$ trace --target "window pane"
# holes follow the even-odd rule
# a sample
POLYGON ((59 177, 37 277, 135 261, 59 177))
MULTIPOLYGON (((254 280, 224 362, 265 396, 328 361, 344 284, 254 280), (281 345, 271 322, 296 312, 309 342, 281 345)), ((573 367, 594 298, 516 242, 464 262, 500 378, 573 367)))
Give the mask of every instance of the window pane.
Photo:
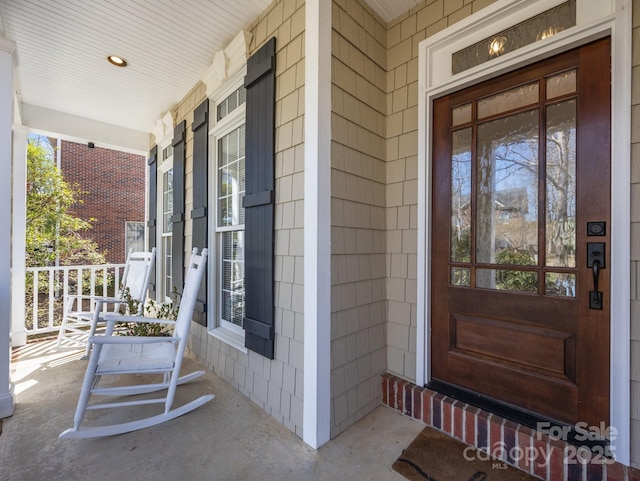
POLYGON ((218 140, 218 227, 244 225, 244 210, 241 205, 245 190, 245 146, 245 129, 242 125, 218 140))
POLYGON ((486 98, 478 101, 478 118, 484 118, 513 110, 522 107, 539 102, 539 86, 538 81, 527 85, 517 87, 486 98))
POLYGON ((564 297, 575 297, 576 278, 575 274, 557 273, 550 272, 545 274, 545 295, 564 297))
POLYGON ((173 169, 172 169, 163 174, 163 233, 172 232, 172 223, 171 218, 173 214, 173 169))
POLYGON ((576 92, 576 70, 574 69, 569 71, 547 78, 546 83, 546 97, 549 99, 576 92))
POLYGON ((450 259, 454 262, 470 262, 471 258, 470 234, 471 220, 471 152, 472 132, 471 128, 453 132, 452 139, 451 192, 451 248, 450 259))
POLYGON ((470 268, 465 268, 451 267, 451 285, 456 286, 461 286, 470 287, 470 268))
POLYGON ((476 287, 481 288, 511 291, 514 292, 537 292, 538 272, 513 270, 491 269, 478 269, 476 272, 476 287))
POLYGON ((217 107, 217 120, 219 121, 232 112, 246 101, 246 91, 243 85, 241 87, 228 96, 228 97, 219 103, 217 107))
POLYGON ((145 226, 143 222, 126 222, 126 232, 125 253, 128 253, 131 248, 135 252, 139 252, 144 251, 145 246, 144 242, 145 238, 145 226))
POLYGON ((491 59, 554 35, 566 29, 576 25, 576 0, 570 0, 563 3, 483 40, 452 54, 452 74, 458 73, 488 61, 491 59))
POLYGON ((164 256, 163 274, 164 292, 165 297, 171 298, 171 294, 173 289, 172 270, 172 236, 164 236, 162 239, 163 245, 162 245, 164 256))
POLYGON ((455 126, 472 121, 472 104, 470 103, 452 109, 452 126, 455 126))
POLYGON ((556 104, 547 106, 546 144, 546 187, 547 193, 546 206, 546 266, 575 267, 576 235, 576 103, 574 99, 556 104))
POLYGON ((537 265, 538 245, 538 222, 537 218, 538 190, 538 109, 488 122, 478 125, 476 216, 476 262, 517 265, 537 265))
POLYGON ((244 231, 231 231, 221 233, 221 261, 222 269, 221 278, 222 290, 221 315, 222 319, 240 326, 242 326, 242 320, 244 316, 244 231))

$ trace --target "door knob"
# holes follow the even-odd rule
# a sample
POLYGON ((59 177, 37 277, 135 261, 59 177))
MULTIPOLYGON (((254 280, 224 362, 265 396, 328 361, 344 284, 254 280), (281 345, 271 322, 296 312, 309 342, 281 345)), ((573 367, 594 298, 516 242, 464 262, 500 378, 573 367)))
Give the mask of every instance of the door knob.
POLYGON ((601 310, 603 305, 602 300, 603 294, 598 290, 600 270, 605 267, 605 243, 587 243, 587 267, 592 268, 594 287, 593 291, 589 291, 589 305, 590 309, 601 310))

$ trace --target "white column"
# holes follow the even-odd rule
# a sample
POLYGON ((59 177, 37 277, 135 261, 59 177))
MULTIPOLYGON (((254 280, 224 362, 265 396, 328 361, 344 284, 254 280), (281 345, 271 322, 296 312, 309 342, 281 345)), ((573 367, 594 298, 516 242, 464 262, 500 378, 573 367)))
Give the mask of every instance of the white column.
POLYGON ((303 440, 313 448, 318 448, 330 439, 330 415, 331 395, 330 391, 331 293, 331 274, 330 217, 331 183, 330 179, 331 159, 331 14, 332 0, 307 0, 305 7, 306 12, 305 49, 305 87, 304 240, 304 363, 303 440))
POLYGON ((25 327, 25 282, 26 264, 25 260, 26 244, 26 191, 27 139, 29 131, 27 127, 19 125, 13 125, 13 170, 12 181, 13 185, 12 196, 12 234, 11 279, 11 310, 12 314, 11 341, 11 347, 24 346, 27 342, 27 335, 25 327))
POLYGON ((15 43, 0 37, 0 172, 4 173, 0 178, 0 226, 4 226, 0 231, 0 419, 13 414, 14 405, 13 386, 10 380, 10 368, 11 350, 10 343, 11 321, 11 210, 11 191, 12 185, 11 178, 12 164, 11 153, 12 149, 13 97, 13 53, 15 49, 15 43))

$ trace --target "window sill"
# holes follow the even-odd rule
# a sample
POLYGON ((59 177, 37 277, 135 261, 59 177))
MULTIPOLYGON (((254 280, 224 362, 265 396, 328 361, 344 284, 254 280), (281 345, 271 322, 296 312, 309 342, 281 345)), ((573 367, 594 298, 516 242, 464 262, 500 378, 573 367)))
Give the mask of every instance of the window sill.
POLYGON ((237 334, 227 329, 220 327, 216 327, 216 328, 209 330, 209 334, 223 342, 240 351, 246 354, 248 351, 244 344, 244 337, 237 334))

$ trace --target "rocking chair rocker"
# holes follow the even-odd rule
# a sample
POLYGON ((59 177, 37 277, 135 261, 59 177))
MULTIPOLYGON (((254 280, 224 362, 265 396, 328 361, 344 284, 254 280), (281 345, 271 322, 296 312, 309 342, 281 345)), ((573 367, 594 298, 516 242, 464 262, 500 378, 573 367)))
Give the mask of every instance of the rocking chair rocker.
POLYGON ((204 395, 180 407, 172 408, 177 386, 203 375, 205 371, 197 371, 180 377, 180 370, 199 287, 206 268, 207 248, 203 249, 200 256, 195 247, 190 261, 178 314, 176 321, 112 314, 105 315, 107 326, 106 334, 89 338, 93 346, 74 418, 74 426, 60 434, 60 438, 83 438, 116 435, 156 425, 187 413, 213 399, 214 395, 210 394, 204 395), (155 403, 164 403, 164 413, 134 421, 104 426, 81 428, 86 410, 146 405, 155 403), (113 329, 116 322, 148 322, 169 324, 174 326, 173 337, 113 336, 113 329), (163 374, 162 382, 109 387, 98 387, 102 376, 127 374, 163 374), (159 398, 89 404, 90 395, 111 396, 122 396, 135 395, 159 391, 167 389, 166 396, 159 398))
POLYGON ((115 297, 70 295, 65 300, 63 318, 59 331, 56 346, 61 347, 63 343, 67 344, 84 346, 86 350, 85 357, 89 356, 91 345, 87 340, 88 337, 94 336, 98 323, 104 322, 104 317, 107 312, 103 309, 108 305, 112 305, 112 312, 117 312, 122 304, 126 303, 125 296, 129 295, 132 300, 139 302, 138 312, 133 314, 141 314, 146 296, 151 273, 154 265, 156 252, 154 247, 150 252, 129 252, 123 274, 121 288, 115 297), (88 298, 93 305, 89 311, 82 311, 82 301, 88 298))

